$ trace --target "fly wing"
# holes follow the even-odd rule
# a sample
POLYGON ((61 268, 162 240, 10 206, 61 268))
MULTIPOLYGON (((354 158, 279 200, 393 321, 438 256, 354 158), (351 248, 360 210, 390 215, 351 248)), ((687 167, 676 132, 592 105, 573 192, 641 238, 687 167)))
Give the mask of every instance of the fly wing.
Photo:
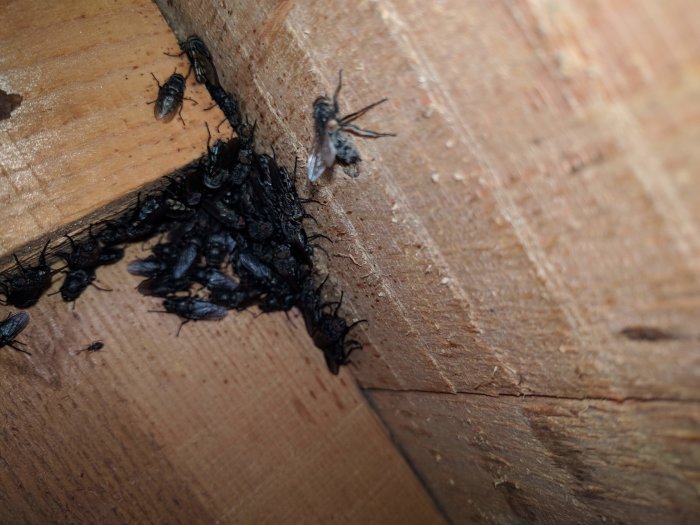
POLYGON ((30 317, 28 313, 22 311, 9 317, 3 324, 3 331, 4 331, 13 338, 19 334, 27 325, 29 323, 30 317))
POLYGON ((310 155, 307 164, 307 174, 310 181, 314 182, 319 179, 326 169, 331 167, 335 161, 336 155, 336 151, 330 131, 325 130, 322 134, 317 132, 313 151, 310 155))

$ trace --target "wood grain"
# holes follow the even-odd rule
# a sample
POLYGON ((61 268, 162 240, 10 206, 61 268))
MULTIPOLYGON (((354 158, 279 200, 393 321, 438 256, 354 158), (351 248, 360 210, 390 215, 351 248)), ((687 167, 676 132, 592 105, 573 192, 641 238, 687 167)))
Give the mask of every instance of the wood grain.
MULTIPOLYGON (((653 402, 684 419, 686 439, 696 447, 700 421, 700 248, 697 138, 700 92, 700 43, 696 29, 700 14, 692 0, 609 2, 598 1, 398 2, 198 2, 159 2, 175 32, 200 34, 213 51, 225 85, 246 101, 246 113, 258 123, 258 137, 284 159, 306 156, 313 134, 309 105, 317 95, 333 92, 339 68, 346 72, 340 107, 347 112, 386 95, 392 100, 365 117, 362 126, 399 132, 397 139, 362 140, 362 176, 348 180, 340 171, 314 191, 326 204, 315 213, 320 229, 334 238, 327 264, 352 316, 370 320, 360 335, 367 347, 358 357, 356 375, 404 450, 421 447, 415 435, 402 430, 411 420, 396 407, 424 396, 423 425, 443 448, 450 475, 466 492, 457 495, 435 481, 436 465, 417 461, 418 470, 454 520, 559 522, 579 509, 582 522, 598 511, 603 518, 640 521, 660 485, 659 506, 681 522, 697 510, 697 487, 677 491, 686 473, 700 469, 698 456, 684 452, 684 442, 664 433, 663 409, 646 410, 653 402), (638 463, 612 457, 602 471, 595 467, 618 446, 615 410, 599 410, 599 416, 569 430, 554 425, 548 434, 523 431, 507 434, 516 451, 535 443, 511 468, 520 478, 546 464, 557 481, 508 508, 493 476, 473 481, 464 463, 448 461, 465 446, 450 429, 432 421, 430 413, 442 411, 442 397, 457 393, 459 397, 522 396, 558 410, 578 401, 608 407, 623 402, 626 431, 635 434, 628 455, 643 454, 647 445, 670 454, 647 455, 638 463), (580 491, 564 465, 574 455, 600 493, 580 491), (588 443, 590 436, 608 437, 576 451, 546 445, 546 439, 588 443), (669 335, 653 340, 627 337, 630 328, 669 335), (630 503, 623 485, 649 498, 645 504, 630 503), (379 401, 384 390, 403 392, 379 401), (582 506, 566 507, 573 493, 582 506)), ((492 411, 469 412, 463 405, 452 405, 455 420, 481 422, 494 443, 509 430, 491 425, 492 411)))
MULTIPOLYGON (((55 296, 43 300, 31 311, 32 321, 22 336, 33 356, 5 350, 0 353, 0 396, 3 400, 3 423, 1 427, 0 522, 122 523, 126 522, 227 523, 444 523, 441 517, 346 371, 332 377, 306 333, 300 316, 233 314, 220 322, 188 323, 176 338, 180 321, 174 316, 148 312, 163 309, 158 300, 141 296, 133 289, 139 281, 126 273, 126 261, 99 271, 99 285, 113 289, 112 293, 89 288, 73 309, 55 296), (94 340, 102 340, 105 348, 93 354, 84 350, 94 340)), ((139 248, 131 248, 126 258, 135 258, 139 248)))
MULTIPOLYGON (((138 254, 139 247, 131 247, 124 262, 98 271, 99 284, 114 291, 87 290, 74 309, 53 295, 29 310, 33 320, 21 336, 33 356, 0 350, 0 395, 3 421, 0 432, 0 523, 23 523, 441 523, 445 522, 346 371, 331 377, 298 316, 236 314, 219 323, 189 323, 177 338, 178 318, 148 311, 162 309, 160 302, 142 297, 134 289, 138 281, 126 273, 126 263, 138 254), (105 344, 101 351, 91 354, 84 349, 98 339, 105 344)), ((23 96, 20 106, 0 123, 0 204, 4 226, 0 232, 0 254, 5 258, 24 245, 24 253, 35 252, 43 237, 54 237, 108 215, 108 208, 133 191, 199 156, 206 146, 205 120, 216 124, 221 118, 219 111, 204 112, 210 102, 203 89, 188 84, 188 95, 200 100, 199 106, 184 106, 185 124, 156 122, 148 102, 156 94, 151 72, 163 79, 186 62, 162 53, 177 50, 176 40, 152 3, 144 1, 110 2, 4 2, 0 14, 0 89, 23 96)))
POLYGON ((453 522, 596 523, 604 517, 609 522, 695 523, 700 512, 700 478, 697 467, 700 461, 699 432, 700 414, 694 405, 665 401, 635 401, 573 400, 374 391, 371 396, 376 406, 453 522))
MULTIPOLYGON (((0 202, 6 227, 0 228, 0 259, 6 260, 12 251, 31 253, 49 236, 55 237, 104 215, 106 206, 203 154, 206 142, 205 120, 217 121, 223 118, 218 110, 207 113, 194 110, 191 102, 186 101, 182 112, 186 127, 177 118, 167 125, 155 120, 152 107, 146 103, 156 98, 157 87, 151 73, 164 82, 175 69, 186 74, 187 60, 165 56, 164 52, 179 52, 176 40, 153 4, 141 0, 118 2, 101 0, 93 2, 4 2, 0 15, 0 25, 7 30, 0 32, 0 89, 23 96, 22 104, 6 119, 0 121, 0 202)), ((189 83, 186 95, 209 107, 210 101, 204 89, 189 83)))

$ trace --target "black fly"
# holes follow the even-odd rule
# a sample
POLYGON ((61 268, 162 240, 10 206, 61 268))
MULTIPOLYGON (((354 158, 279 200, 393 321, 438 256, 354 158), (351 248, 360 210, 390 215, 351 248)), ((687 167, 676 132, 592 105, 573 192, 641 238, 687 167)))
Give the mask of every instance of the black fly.
POLYGON ((180 47, 183 53, 187 54, 195 73, 195 77, 198 83, 208 83, 214 86, 219 86, 219 81, 218 76, 212 62, 211 54, 204 42, 197 35, 190 35, 184 42, 180 43, 180 47))
POLYGON ((232 128, 238 132, 242 122, 239 105, 237 101, 233 96, 218 85, 213 85, 209 83, 207 87, 211 96, 224 114, 225 118, 217 127, 217 132, 222 123, 228 120, 228 121, 232 128))
POLYGON ((208 135, 207 148, 207 155, 204 162, 202 180, 205 187, 211 190, 219 189, 227 180, 230 176, 229 170, 223 167, 228 148, 227 143, 220 139, 217 140, 212 147, 210 147, 211 135, 208 125, 205 123, 208 135))
POLYGON ((53 273, 46 261, 45 256, 49 242, 47 241, 41 253, 38 265, 30 267, 24 267, 16 256, 14 255, 19 271, 9 275, 0 277, 0 287, 6 298, 6 303, 19 308, 27 308, 35 304, 43 293, 50 287, 53 273))
POLYGON ((128 272, 133 275, 148 277, 153 277, 164 272, 169 267, 166 263, 156 257, 151 256, 145 259, 138 259, 129 263, 127 267, 128 272))
MULTIPOLYGON (((185 77, 177 73, 173 73, 163 85, 161 85, 155 75, 151 74, 159 87, 157 99, 148 103, 155 103, 154 110, 155 119, 165 122, 170 122, 177 113, 184 126, 185 122, 181 115, 184 97, 185 85, 185 77)), ((187 99, 197 104, 194 100, 187 98, 187 99)))
POLYGON ((22 332, 29 322, 30 318, 29 313, 21 311, 15 314, 10 314, 4 321, 0 322, 0 348, 7 346, 31 356, 31 353, 14 345, 24 344, 15 340, 15 339, 20 332, 22 332))
POLYGON ((208 237, 205 249, 205 257, 207 266, 218 268, 224 263, 225 259, 233 253, 236 248, 237 243, 229 233, 215 233, 208 237))
POLYGON ((75 302, 83 292, 91 285, 99 290, 106 291, 111 291, 111 290, 99 287, 93 283, 96 278, 96 272, 95 268, 89 268, 85 269, 77 269, 68 271, 60 288, 58 293, 60 293, 62 298, 65 302, 75 302))
POLYGON ((91 224, 88 238, 76 244, 70 236, 66 235, 71 245, 71 253, 60 253, 66 262, 69 270, 88 269, 92 269, 97 267, 116 263, 123 258, 124 252, 123 248, 116 246, 103 246, 98 238, 92 234, 92 226, 91 224))
POLYGON ((387 136, 395 136, 395 133, 381 133, 356 127, 352 122, 388 99, 384 98, 348 115, 339 117, 339 106, 337 98, 342 87, 342 69, 339 73, 339 81, 332 100, 325 96, 317 98, 313 104, 313 114, 315 134, 315 139, 312 152, 309 156, 307 164, 307 173, 309 180, 313 182, 319 179, 323 173, 335 163, 336 159, 343 164, 350 166, 354 165, 361 160, 359 152, 348 132, 364 137, 376 138, 387 136))
POLYGON ((214 268, 208 267, 199 267, 194 270, 192 278, 194 281, 204 286, 211 291, 224 291, 233 292, 237 290, 239 286, 238 282, 228 275, 214 268))
POLYGON ((173 313, 185 319, 181 324, 177 332, 178 336, 183 325, 190 321, 207 320, 218 320, 222 319, 226 316, 227 312, 226 308, 209 302, 202 299, 190 297, 175 297, 171 298, 167 298, 162 302, 166 313, 173 313))

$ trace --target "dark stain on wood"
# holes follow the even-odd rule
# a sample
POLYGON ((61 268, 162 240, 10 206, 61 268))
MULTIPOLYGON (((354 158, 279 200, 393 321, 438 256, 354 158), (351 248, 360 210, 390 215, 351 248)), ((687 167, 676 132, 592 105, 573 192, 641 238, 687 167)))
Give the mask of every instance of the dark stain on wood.
POLYGON ((23 99, 21 95, 12 93, 8 93, 1 89, 0 90, 0 121, 9 118, 12 112, 20 106, 23 99))
POLYGON ((621 329, 620 334, 631 340, 652 342, 679 339, 679 337, 667 331, 658 328, 645 326, 631 326, 621 329))

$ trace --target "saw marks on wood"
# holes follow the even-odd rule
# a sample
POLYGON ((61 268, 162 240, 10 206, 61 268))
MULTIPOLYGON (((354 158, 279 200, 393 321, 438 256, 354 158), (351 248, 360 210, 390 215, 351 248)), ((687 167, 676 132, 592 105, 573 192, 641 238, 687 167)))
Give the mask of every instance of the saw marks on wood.
POLYGON ((177 317, 148 311, 163 309, 160 299, 142 297, 134 288, 141 280, 126 273, 126 264, 139 250, 131 247, 125 261, 98 271, 98 284, 114 291, 87 290, 73 308, 55 296, 45 298, 31 310, 32 321, 22 335, 32 357, 3 349, 0 353, 0 386, 3 409, 0 520, 7 523, 52 521, 106 523, 140 522, 303 523, 443 523, 441 517, 345 370, 338 376, 329 375, 322 355, 309 340, 300 315, 254 315, 250 312, 231 313, 221 322, 189 322, 176 337, 180 321, 177 317), (85 350, 96 339, 105 346, 94 354, 85 350))
POLYGON ((328 264, 350 311, 368 319, 356 374, 402 448, 428 455, 433 443, 442 442, 441 460, 416 461, 419 473, 456 522, 469 517, 489 522, 526 520, 563 521, 578 509, 581 515, 643 522, 654 492, 662 509, 680 521, 697 510, 697 488, 685 484, 700 463, 677 435, 697 443, 700 399, 700 230, 698 220, 697 154, 700 46, 696 28, 700 15, 693 0, 619 2, 529 1, 422 2, 379 0, 350 4, 323 2, 265 2, 159 2, 176 31, 201 33, 224 72, 222 81, 248 103, 246 112, 259 122, 258 136, 283 158, 306 157, 313 135, 310 106, 316 96, 334 92, 338 68, 345 70, 340 109, 350 111, 387 95, 391 100, 362 118, 362 127, 398 132, 398 138, 357 141, 364 159, 359 179, 347 179, 339 169, 315 191, 327 205, 314 212, 322 231, 334 239, 328 264), (466 436, 483 427, 483 439, 520 451, 530 447, 536 452, 520 455, 506 477, 493 467, 475 482, 471 464, 492 462, 491 450, 471 450, 450 425, 432 418, 455 392, 461 398, 531 396, 559 411, 584 398, 603 408, 571 429, 547 423, 548 432, 528 432, 529 415, 520 420, 517 434, 491 424, 494 412, 469 410, 469 403, 450 404, 455 425, 466 424, 466 436), (655 451, 637 463, 614 457, 619 419, 638 449, 655 451), (552 480, 551 490, 521 492, 529 471, 552 480), (664 408, 684 419, 682 433, 665 435, 664 408), (407 399, 425 402, 418 421, 403 409, 407 399), (460 490, 437 483, 435 473, 442 468, 460 490), (569 471, 573 455, 587 476, 583 483, 569 471), (382 403, 378 392, 398 391, 382 403), (579 446, 549 446, 558 440, 579 446), (639 338, 633 334, 666 334, 639 338))

